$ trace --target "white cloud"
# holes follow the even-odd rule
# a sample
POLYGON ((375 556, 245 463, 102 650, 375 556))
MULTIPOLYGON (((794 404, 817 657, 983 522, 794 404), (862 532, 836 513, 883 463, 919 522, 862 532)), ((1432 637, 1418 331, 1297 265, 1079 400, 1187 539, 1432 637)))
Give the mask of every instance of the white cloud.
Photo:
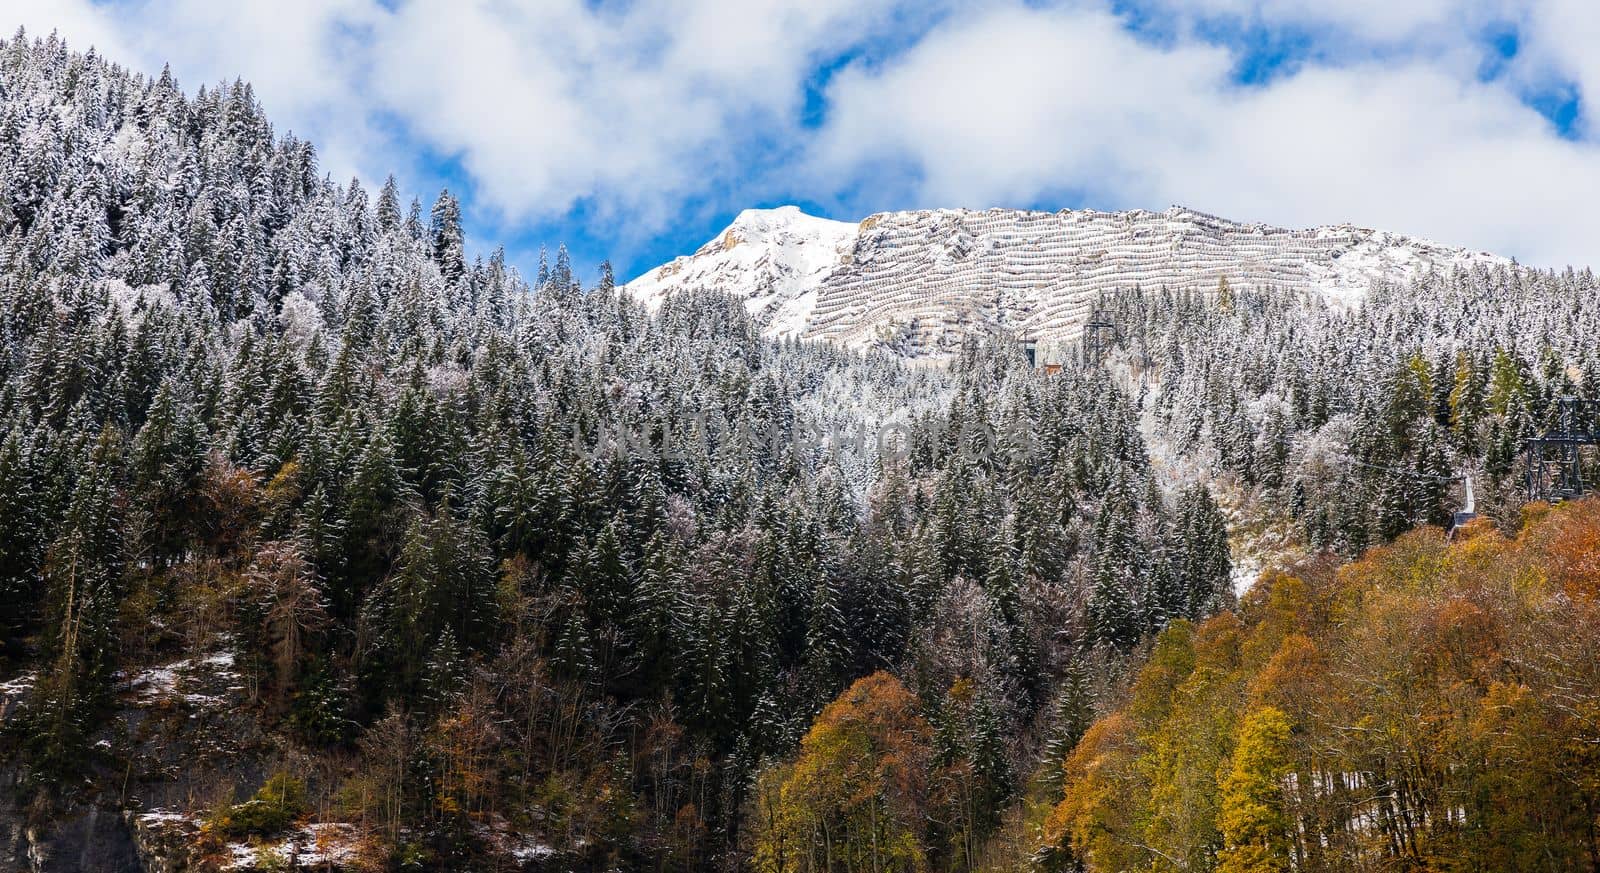
POLYGON ((476 201, 514 220, 564 215, 579 202, 624 232, 655 231, 675 221, 686 203, 714 190, 742 186, 754 173, 747 163, 766 149, 752 144, 798 141, 805 80, 819 61, 878 35, 906 0, 682 0, 597 7, 582 0, 549 0, 536 6, 489 0, 411 0, 392 14, 379 15, 371 32, 370 91, 384 109, 402 118, 427 146, 458 159, 479 185, 476 201))
POLYGON ((836 204, 850 212, 914 206, 1015 205, 1069 195, 1102 207, 1188 205, 1236 217, 1295 224, 1349 220, 1507 252, 1537 263, 1600 262, 1600 224, 1585 195, 1600 188, 1600 147, 1592 138, 1564 139, 1518 95, 1570 83, 1590 120, 1600 88, 1600 7, 1589 0, 1130 0, 1171 32, 1158 44, 1134 37, 1105 0, 1061 0, 1054 6, 1010 0, 672 0, 592 3, 587 0, 235 0, 0 0, 0 28, 21 22, 37 35, 57 27, 74 43, 152 72, 169 60, 187 87, 241 76, 253 82, 274 123, 317 142, 327 170, 375 179, 391 169, 421 180, 437 156, 453 157, 475 184, 473 208, 505 225, 563 220, 581 204, 593 231, 615 240, 654 234, 693 208, 727 211, 783 195, 836 204), (1309 60, 1256 88, 1240 87, 1230 77, 1238 57, 1211 36, 1219 19, 1270 30, 1288 27, 1317 41, 1309 60), (1479 83, 1483 28, 1496 22, 1515 22, 1524 43, 1508 77, 1479 83), (822 130, 808 130, 802 117, 805 84, 820 65, 865 47, 872 53, 831 80, 822 130), (924 36, 916 25, 943 12, 950 15, 924 36))
POLYGON ((1592 192, 1600 190, 1600 147, 1560 139, 1547 121, 1502 88, 1461 81, 1425 65, 1395 69, 1313 69, 1267 89, 1222 99, 1209 149, 1167 156, 1164 187, 1177 198, 1293 225, 1345 220, 1437 238, 1441 241, 1514 254, 1536 264, 1600 263, 1600 219, 1591 208, 1592 192))
POLYGON ((1115 18, 1101 12, 1041 11, 1013 8, 955 20, 885 68, 842 72, 830 90, 831 115, 818 145, 817 183, 876 157, 909 157, 920 167, 923 181, 918 200, 926 206, 1026 201, 1047 188, 1071 183, 1096 199, 1154 195, 1149 168, 1129 159, 1147 140, 1175 138, 1187 140, 1202 133, 1209 100, 1227 78, 1231 58, 1219 49, 1193 44, 1171 50, 1147 46, 1129 37, 1115 18))
POLYGON ((0 4, 0 27, 5 28, 5 37, 9 39, 16 27, 25 27, 32 36, 41 36, 57 30, 74 45, 80 47, 95 45, 102 54, 115 61, 130 63, 131 50, 120 38, 118 28, 98 9, 86 0, 3 0, 0 4))
POLYGON ((700 194, 709 179, 726 186, 740 171, 741 147, 756 137, 798 139, 803 83, 820 57, 870 38, 890 22, 897 0, 686 0, 618 5, 569 0, 521 3, 504 0, 414 0, 386 5, 374 0, 131 0, 103 5, 77 0, 0 0, 0 18, 26 24, 36 35, 58 27, 77 48, 91 44, 135 67, 153 71, 169 60, 187 88, 242 76, 253 84, 275 123, 317 141, 330 171, 378 176, 422 150, 457 159, 478 185, 476 203, 512 221, 565 215, 579 202, 654 230, 670 220, 683 201, 700 194))
POLYGON ((918 203, 980 207, 1026 201, 1070 186, 1098 205, 1160 207, 1177 202, 1229 216, 1294 225, 1350 221, 1518 255, 1538 264, 1600 263, 1600 218, 1591 203, 1600 186, 1600 146, 1566 140, 1503 85, 1481 83, 1451 67, 1422 60, 1387 66, 1308 67, 1260 87, 1240 87, 1230 79, 1231 56, 1193 40, 1165 49, 1140 42, 1113 15, 1096 9, 1042 10, 1017 6, 950 23, 888 66, 840 75, 830 95, 833 110, 812 169, 814 179, 856 175, 883 162, 908 162, 918 170, 918 203))
POLYGON ((1585 98, 1582 106, 1584 129, 1593 134, 1600 109, 1600 19, 1600 6, 1591 0, 1534 0, 1530 8, 1523 10, 1519 17, 1526 35, 1529 52, 1524 62, 1533 78, 1548 81, 1552 76, 1574 83, 1585 98))

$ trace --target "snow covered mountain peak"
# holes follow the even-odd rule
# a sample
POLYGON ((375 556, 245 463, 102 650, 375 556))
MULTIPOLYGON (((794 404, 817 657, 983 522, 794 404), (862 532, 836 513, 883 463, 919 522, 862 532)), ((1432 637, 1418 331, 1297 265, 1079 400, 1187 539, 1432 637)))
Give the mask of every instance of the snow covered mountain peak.
POLYGON ((792 204, 769 208, 749 208, 741 211, 730 226, 730 229, 744 229, 757 233, 774 233, 796 228, 842 225, 853 229, 856 225, 851 223, 834 221, 806 214, 797 206, 792 204))
POLYGON ((858 225, 809 216, 793 205, 767 209, 745 209, 728 227, 690 256, 682 256, 628 283, 625 290, 655 309, 674 291, 697 288, 717 289, 740 296, 768 334, 779 337, 803 334, 823 279, 841 262, 857 233, 858 225))
POLYGON ((793 206, 743 211, 724 232, 695 252, 649 272, 625 288, 653 307, 679 289, 710 288, 740 296, 769 335, 830 340, 852 346, 883 345, 911 355, 943 355, 974 330, 1001 328, 1048 343, 1077 337, 1099 294, 1135 286, 1210 294, 1224 277, 1236 288, 1276 288, 1320 297, 1335 305, 1353 305, 1376 284, 1405 282, 1431 270, 1511 264, 1506 259, 1346 224, 1299 230, 1236 222, 1178 205, 1161 212, 1073 210, 1054 212, 948 209, 877 213, 856 224, 811 217, 793 206))

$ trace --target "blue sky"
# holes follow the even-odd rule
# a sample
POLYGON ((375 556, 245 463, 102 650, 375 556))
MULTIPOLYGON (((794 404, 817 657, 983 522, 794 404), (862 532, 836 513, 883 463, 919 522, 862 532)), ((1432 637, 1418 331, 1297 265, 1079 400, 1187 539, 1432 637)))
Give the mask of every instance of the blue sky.
POLYGON ((854 221, 874 211, 923 207, 1163 208, 1175 202, 1237 219, 1298 226, 1347 221, 1495 251, 1541 265, 1600 264, 1600 154, 1591 95, 1600 94, 1600 5, 1588 0, 888 0, 277 0, 0 0, 0 26, 53 30, 140 70, 169 63, 187 88, 235 76, 251 80, 276 125, 318 142, 325 170, 378 184, 389 171, 427 203, 443 184, 462 196, 475 246, 506 245, 513 261, 530 270, 540 246, 566 243, 586 275, 607 255, 624 278, 696 248, 745 208, 797 203, 811 213, 854 221))

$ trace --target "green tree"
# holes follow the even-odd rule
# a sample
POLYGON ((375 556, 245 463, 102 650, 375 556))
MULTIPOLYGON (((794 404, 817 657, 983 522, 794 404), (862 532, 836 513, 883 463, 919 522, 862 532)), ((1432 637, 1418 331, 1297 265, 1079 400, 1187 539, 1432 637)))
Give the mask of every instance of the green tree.
POLYGON ((1502 348, 1495 352, 1490 377, 1488 404, 1490 412, 1500 417, 1510 417, 1516 405, 1526 406, 1527 396, 1522 363, 1502 348))
POLYGON ((1477 447, 1477 426, 1483 414, 1483 388, 1481 374, 1468 353, 1464 351, 1457 354, 1454 382, 1448 399, 1450 415, 1449 425, 1457 446, 1465 451, 1474 452, 1477 447))
POLYGON ((196 495, 205 461, 205 429, 188 400, 180 395, 181 390, 169 380, 158 389, 144 424, 133 441, 128 458, 133 492, 139 497, 139 503, 149 514, 149 527, 155 554, 161 561, 171 561, 183 553, 187 534, 193 527, 196 495))
POLYGON ((1054 801, 1059 801, 1064 778, 1064 763, 1094 720, 1094 701, 1088 671, 1081 657, 1074 657, 1068 664, 1054 707, 1053 722, 1042 758, 1041 769, 1045 782, 1050 786, 1054 801))
POLYGON ((447 282, 454 282, 460 279, 464 271, 464 236, 461 224, 460 206, 455 197, 447 189, 441 191, 431 210, 430 241, 433 256, 447 282))
POLYGON ((1141 624, 1128 591, 1118 571, 1118 564, 1125 559, 1106 553, 1097 560, 1094 575, 1094 585, 1088 602, 1086 618, 1088 642, 1121 648, 1129 646, 1138 640, 1141 624))
POLYGON ((44 585, 47 602, 46 639, 47 666, 28 706, 26 739, 39 777, 61 774, 83 764, 85 739, 110 688, 115 651, 115 622, 121 594, 121 540, 117 496, 109 475, 121 458, 114 433, 103 432, 79 480, 62 526, 47 552, 44 565, 44 585))
POLYGON ((469 523, 459 519, 446 507, 441 507, 434 515, 417 514, 406 537, 397 573, 372 593, 365 608, 371 641, 368 656, 368 675, 381 686, 410 693, 425 676, 429 659, 439 653, 442 635, 449 630, 448 650, 469 652, 486 648, 498 629, 498 603, 493 563, 483 536, 469 523))
POLYGON ((1184 595, 1180 617, 1198 619, 1231 605, 1233 599, 1231 555, 1226 520, 1205 485, 1196 483, 1180 497, 1178 523, 1180 543, 1177 571, 1179 577, 1178 588, 1184 595))

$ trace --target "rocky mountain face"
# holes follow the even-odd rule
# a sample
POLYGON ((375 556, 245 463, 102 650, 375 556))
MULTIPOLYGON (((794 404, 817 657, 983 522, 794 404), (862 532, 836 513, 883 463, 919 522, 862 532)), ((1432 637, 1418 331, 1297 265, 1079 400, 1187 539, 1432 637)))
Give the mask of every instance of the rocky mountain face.
POLYGON ((1351 305, 1377 283, 1403 284, 1435 270, 1510 263, 1506 259, 1347 224, 1299 230, 1235 222, 1176 206, 1164 212, 1068 210, 1052 213, 1002 209, 909 211, 874 214, 856 225, 817 218, 790 207, 744 211, 726 231, 694 253, 648 272, 627 285, 628 292, 654 306, 679 289, 712 288, 742 297, 769 335, 828 340, 854 347, 885 346, 915 356, 946 354, 974 331, 1001 329, 1048 345, 1077 338, 1099 294, 1137 286, 1212 295, 1225 277, 1234 288, 1270 288, 1320 297, 1335 305, 1351 305))

